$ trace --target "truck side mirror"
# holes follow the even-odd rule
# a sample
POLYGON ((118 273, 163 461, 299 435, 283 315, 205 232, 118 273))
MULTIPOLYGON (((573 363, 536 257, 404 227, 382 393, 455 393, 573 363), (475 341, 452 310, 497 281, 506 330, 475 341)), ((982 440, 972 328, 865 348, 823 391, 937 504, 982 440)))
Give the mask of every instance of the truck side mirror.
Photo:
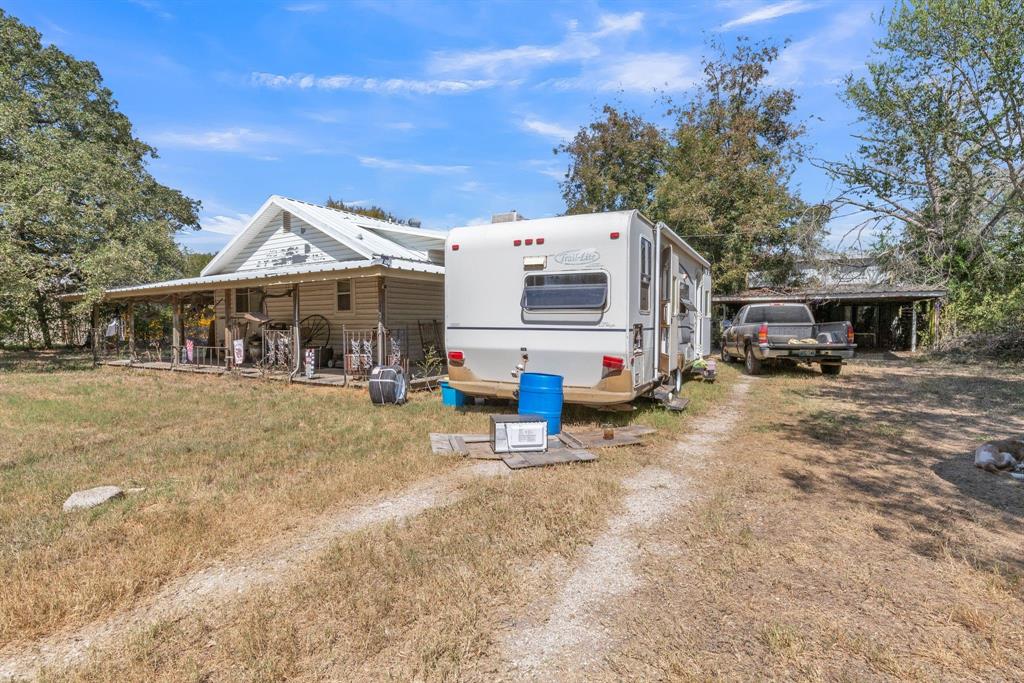
POLYGON ((731 327, 732 325, 732 320, 730 319, 725 319, 721 321, 721 328, 723 331, 731 327))

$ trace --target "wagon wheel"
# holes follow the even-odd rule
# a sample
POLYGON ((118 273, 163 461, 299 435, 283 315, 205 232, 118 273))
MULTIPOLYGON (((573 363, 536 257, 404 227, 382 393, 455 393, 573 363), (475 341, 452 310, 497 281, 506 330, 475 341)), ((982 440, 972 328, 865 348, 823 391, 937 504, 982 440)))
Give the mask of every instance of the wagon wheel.
POLYGON ((303 348, 318 347, 328 346, 330 337, 330 325, 328 320, 320 314, 314 314, 307 317, 300 322, 300 331, 303 348))

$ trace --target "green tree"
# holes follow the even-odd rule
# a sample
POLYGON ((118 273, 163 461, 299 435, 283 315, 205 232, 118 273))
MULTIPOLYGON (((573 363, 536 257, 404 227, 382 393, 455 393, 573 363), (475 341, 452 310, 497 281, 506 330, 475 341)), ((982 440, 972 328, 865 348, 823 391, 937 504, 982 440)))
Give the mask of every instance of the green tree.
POLYGON ((821 234, 821 213, 810 210, 788 186, 796 162, 802 158, 804 126, 793 122, 796 94, 790 89, 769 87, 767 81, 772 63, 779 57, 779 47, 768 44, 753 44, 741 37, 731 54, 714 44, 714 56, 703 61, 704 84, 688 100, 674 105, 671 112, 677 118, 663 180, 658 188, 658 214, 712 262, 716 290, 728 293, 745 288, 747 272, 758 271, 770 281, 781 285, 789 283, 796 257, 816 243, 821 234))
POLYGON ((184 253, 185 264, 183 270, 183 277, 199 277, 203 268, 214 258, 215 254, 211 253, 191 252, 186 250, 184 253))
POLYGON ((156 182, 145 167, 156 151, 133 136, 130 122, 119 110, 94 63, 77 60, 54 46, 43 46, 38 32, 0 10, 0 276, 0 306, 33 310, 45 345, 51 345, 50 321, 56 309, 55 296, 70 291, 86 291, 86 304, 98 300, 105 288, 180 275, 185 262, 173 238, 176 230, 198 227, 198 203, 156 182))
POLYGON ((803 126, 792 122, 796 97, 792 90, 768 87, 769 66, 779 57, 776 45, 754 44, 740 38, 731 54, 713 44, 713 56, 703 61, 704 80, 691 96, 680 102, 669 101, 672 128, 666 132, 637 115, 605 106, 601 117, 555 151, 569 156, 569 170, 561 186, 568 214, 634 208, 657 220, 661 220, 687 239, 712 262, 716 290, 730 292, 745 288, 747 272, 758 271, 779 284, 786 284, 792 276, 795 257, 818 242, 827 212, 811 210, 787 187, 795 164, 802 154, 803 126))
POLYGON ((667 143, 661 130, 634 113, 621 111, 606 104, 602 110, 602 118, 581 129, 572 140, 556 148, 554 152, 569 155, 569 168, 561 187, 568 214, 586 213, 627 209, 638 209, 649 215, 653 213, 656 189, 664 170, 667 143))
POLYGON ((346 204, 340 199, 336 200, 329 196, 325 204, 326 207, 340 210, 365 216, 376 219, 402 224, 409 224, 409 219, 401 219, 389 211, 377 205, 370 205, 364 206, 360 205, 346 204))
POLYGON ((1024 186, 1024 6, 1014 0, 916 0, 897 4, 882 22, 886 29, 865 77, 847 77, 844 98, 859 111, 862 128, 856 153, 844 160, 825 163, 824 168, 846 188, 836 203, 865 212, 865 225, 879 233, 878 251, 890 268, 906 279, 950 287, 950 321, 976 330, 1024 323, 1020 274, 1024 264, 1024 186))

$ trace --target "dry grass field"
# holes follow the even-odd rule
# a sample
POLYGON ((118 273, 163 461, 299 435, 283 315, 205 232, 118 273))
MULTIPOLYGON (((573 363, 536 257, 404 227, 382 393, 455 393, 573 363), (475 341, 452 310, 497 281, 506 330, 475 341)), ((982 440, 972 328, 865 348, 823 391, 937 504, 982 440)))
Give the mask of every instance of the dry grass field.
MULTIPOLYGON (((215 608, 154 620, 68 667, 51 665, 38 674, 51 680, 461 680, 538 678, 573 680, 759 678, 824 679, 1006 680, 1024 668, 1024 531, 1024 485, 974 469, 969 454, 978 440, 1024 429, 1024 373, 1014 369, 905 363, 851 365, 837 379, 799 370, 746 379, 729 366, 715 385, 688 384, 693 403, 682 417, 647 408, 612 419, 650 423, 661 430, 648 447, 604 450, 598 463, 485 476, 463 461, 429 454, 427 431, 484 431, 487 411, 454 412, 427 394, 400 408, 374 409, 361 392, 165 373, 91 369, 85 364, 8 355, 0 358, 0 521, 4 542, 0 555, 0 658, 32 649, 34 640, 115 618, 150 601, 178 578, 254 556, 275 539, 307 534, 332 515, 436 481, 454 481, 458 492, 413 514, 335 534, 300 569, 239 592, 215 608), (515 637, 531 628, 550 631, 566 601, 585 601, 574 583, 597 560, 632 578, 616 591, 598 591, 599 605, 558 628, 585 628, 594 636, 573 650, 526 653, 548 661, 544 669, 517 668, 532 640, 515 637), (146 491, 83 514, 61 515, 60 503, 71 490, 105 483, 145 486, 146 491), (621 554, 601 555, 610 538, 625 547, 621 554)), ((608 415, 574 410, 568 422, 593 425, 608 415)))

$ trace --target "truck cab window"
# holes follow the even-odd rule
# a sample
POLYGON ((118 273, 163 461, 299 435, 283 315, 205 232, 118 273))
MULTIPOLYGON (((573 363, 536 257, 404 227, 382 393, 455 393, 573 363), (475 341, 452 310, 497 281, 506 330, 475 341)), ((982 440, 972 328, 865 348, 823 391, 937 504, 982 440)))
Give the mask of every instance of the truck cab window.
POLYGON ((599 271, 577 273, 551 273, 526 275, 521 305, 525 311, 576 310, 592 311, 604 309, 607 301, 608 289, 608 278, 607 273, 599 271))

